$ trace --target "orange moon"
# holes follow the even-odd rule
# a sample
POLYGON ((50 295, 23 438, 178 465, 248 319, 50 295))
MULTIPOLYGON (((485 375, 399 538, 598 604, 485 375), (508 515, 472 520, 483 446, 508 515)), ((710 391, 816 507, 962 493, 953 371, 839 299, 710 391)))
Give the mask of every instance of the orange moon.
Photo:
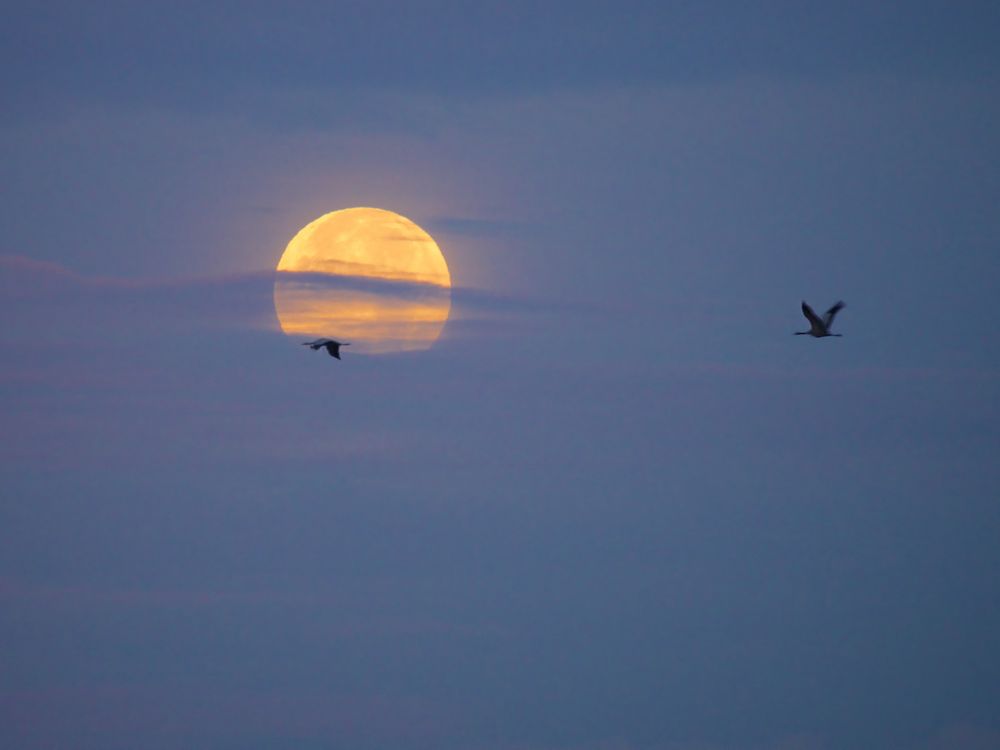
POLYGON ((427 349, 438 339, 450 313, 451 278, 444 256, 432 237, 414 222, 392 211, 363 207, 344 209, 325 214, 304 227, 291 239, 278 264, 274 293, 275 310, 283 333, 297 337, 327 337, 352 343, 351 353, 380 353, 427 349))

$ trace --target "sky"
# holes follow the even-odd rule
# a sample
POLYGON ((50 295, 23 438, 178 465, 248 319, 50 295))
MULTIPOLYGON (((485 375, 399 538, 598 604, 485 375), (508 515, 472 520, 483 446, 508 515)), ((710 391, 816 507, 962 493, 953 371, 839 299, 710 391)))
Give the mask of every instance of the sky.
POLYGON ((0 299, 6 312, 0 337, 0 743, 6 748, 353 748, 367 750, 975 750, 1000 747, 1000 357, 991 327, 1000 280, 1000 5, 984 2, 248 2, 12 3, 0 25, 0 299), (443 249, 453 281, 451 320, 431 350, 332 359, 281 333, 273 308, 274 267, 295 232, 323 213, 359 205, 395 210, 425 228, 443 249), (821 310, 843 298, 834 339, 801 338, 803 298, 821 310))

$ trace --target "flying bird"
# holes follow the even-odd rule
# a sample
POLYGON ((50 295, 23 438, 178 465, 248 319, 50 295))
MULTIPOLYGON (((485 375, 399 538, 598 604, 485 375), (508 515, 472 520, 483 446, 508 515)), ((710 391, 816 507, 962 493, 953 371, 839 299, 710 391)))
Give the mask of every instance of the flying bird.
POLYGON ((820 318, 804 300, 801 306, 803 313, 809 322, 811 327, 809 331, 803 331, 795 332, 795 335, 810 335, 817 338, 835 336, 843 335, 830 333, 830 328, 837 313, 845 306, 843 302, 839 301, 835 304, 820 318))
POLYGON ((308 346, 314 351, 324 347, 333 358, 341 359, 340 352, 340 347, 350 345, 349 342, 339 342, 333 339, 321 338, 311 342, 305 342, 302 344, 308 346))

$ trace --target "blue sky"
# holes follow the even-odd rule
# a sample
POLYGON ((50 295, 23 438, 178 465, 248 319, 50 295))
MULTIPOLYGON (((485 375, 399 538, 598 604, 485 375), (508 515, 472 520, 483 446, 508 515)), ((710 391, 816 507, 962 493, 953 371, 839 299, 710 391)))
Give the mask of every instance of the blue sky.
POLYGON ((9 8, 0 27, 2 159, 0 393, 5 417, 0 452, 0 738, 4 747, 435 748, 471 750, 690 750, 979 749, 1000 744, 999 352, 990 332, 998 274, 1000 13, 993 4, 633 3, 212 3, 205 5, 51 3, 9 8), (437 346, 427 352, 330 360, 284 337, 273 317, 271 272, 291 236, 321 213, 362 204, 395 210, 425 227, 445 252, 454 284, 453 316, 437 346), (803 297, 820 309, 844 298, 837 340, 796 337, 803 297))

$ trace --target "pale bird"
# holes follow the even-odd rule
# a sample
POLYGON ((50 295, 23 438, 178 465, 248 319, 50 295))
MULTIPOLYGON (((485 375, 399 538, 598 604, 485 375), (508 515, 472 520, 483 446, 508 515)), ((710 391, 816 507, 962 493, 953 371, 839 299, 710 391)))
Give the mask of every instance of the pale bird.
POLYGON ((302 344, 308 346, 313 350, 317 350, 324 347, 333 358, 341 359, 340 352, 340 347, 350 345, 349 342, 339 342, 333 339, 321 338, 311 342, 305 342, 302 344))
POLYGON ((817 338, 835 336, 843 335, 830 333, 830 328, 837 313, 845 306, 843 302, 839 301, 835 304, 820 318, 804 300, 801 306, 803 313, 809 322, 811 327, 808 331, 795 332, 795 335, 810 335, 817 338))

